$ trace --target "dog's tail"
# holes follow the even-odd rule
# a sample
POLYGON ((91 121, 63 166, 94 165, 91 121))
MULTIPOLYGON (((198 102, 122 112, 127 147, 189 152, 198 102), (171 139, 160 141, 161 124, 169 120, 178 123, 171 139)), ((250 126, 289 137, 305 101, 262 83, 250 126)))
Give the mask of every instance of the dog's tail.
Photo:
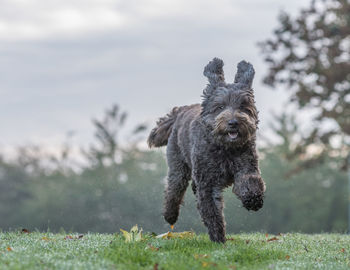
POLYGON ((153 129, 152 130, 148 138, 148 144, 150 148, 155 147, 159 147, 167 145, 169 136, 170 136, 172 130, 173 124, 174 124, 180 109, 179 107, 174 107, 172 111, 165 116, 161 118, 156 122, 157 126, 153 129))

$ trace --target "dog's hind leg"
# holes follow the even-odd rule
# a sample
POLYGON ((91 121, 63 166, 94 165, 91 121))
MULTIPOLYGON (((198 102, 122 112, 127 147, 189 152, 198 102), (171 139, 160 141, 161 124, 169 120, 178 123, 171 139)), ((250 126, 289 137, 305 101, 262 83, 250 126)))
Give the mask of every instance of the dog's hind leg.
POLYGON ((209 236, 211 241, 224 243, 226 241, 225 236, 225 222, 223 212, 223 202, 222 191, 220 188, 214 187, 207 185, 200 185, 200 183, 197 187, 197 197, 198 209, 205 225, 208 229, 209 236))
POLYGON ((182 159, 181 154, 176 145, 168 145, 167 152, 167 156, 169 168, 168 176, 167 181, 167 185, 165 191, 165 195, 164 210, 163 214, 166 221, 171 225, 175 224, 177 220, 179 214, 180 206, 183 200, 184 195, 189 183, 190 178, 190 170, 182 159))

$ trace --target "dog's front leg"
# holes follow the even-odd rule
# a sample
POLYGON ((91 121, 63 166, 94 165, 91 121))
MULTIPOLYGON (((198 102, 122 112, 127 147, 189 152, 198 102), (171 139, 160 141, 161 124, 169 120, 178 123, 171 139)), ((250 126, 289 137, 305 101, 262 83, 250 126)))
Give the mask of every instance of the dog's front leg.
POLYGON ((247 147, 243 153, 239 156, 234 159, 234 165, 233 169, 234 177, 234 183, 233 192, 240 198, 242 202, 244 207, 249 210, 257 211, 263 206, 263 202, 265 189, 265 184, 260 174, 258 163, 258 159, 257 154, 255 149, 255 145, 251 146, 252 147, 247 147))
POLYGON ((222 190, 216 187, 205 185, 199 183, 197 186, 197 197, 198 209, 200 213, 202 219, 205 225, 208 229, 209 236, 211 241, 224 243, 226 241, 225 236, 225 224, 223 212, 223 203, 222 190))

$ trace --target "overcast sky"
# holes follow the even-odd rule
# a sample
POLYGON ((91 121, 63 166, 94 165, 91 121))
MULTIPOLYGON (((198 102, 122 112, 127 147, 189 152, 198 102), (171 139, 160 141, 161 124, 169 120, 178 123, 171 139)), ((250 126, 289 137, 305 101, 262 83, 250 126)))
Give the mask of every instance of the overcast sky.
POLYGON ((256 43, 269 37, 277 24, 278 12, 282 9, 294 14, 302 7, 308 6, 308 1, 298 0, 291 1, 279 0, 119 0, 0 0, 0 120, 1 126, 0 145, 2 149, 32 142, 55 146, 63 142, 67 131, 76 131, 75 143, 85 145, 91 141, 93 134, 91 118, 100 118, 106 108, 116 103, 129 113, 128 128, 143 122, 152 124, 174 106, 200 102, 200 96, 207 80, 202 74, 204 66, 215 56, 224 59, 226 80, 232 82, 237 63, 243 59, 252 63, 256 71, 254 86, 261 122, 261 132, 266 131, 271 110, 280 111, 287 94, 283 91, 275 91, 263 86, 261 80, 266 70, 256 43))

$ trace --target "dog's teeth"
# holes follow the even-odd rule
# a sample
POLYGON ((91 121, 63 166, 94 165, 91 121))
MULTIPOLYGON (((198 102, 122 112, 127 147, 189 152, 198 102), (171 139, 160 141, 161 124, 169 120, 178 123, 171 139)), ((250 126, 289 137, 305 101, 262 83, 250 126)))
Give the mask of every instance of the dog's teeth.
POLYGON ((238 135, 237 133, 228 133, 229 137, 232 139, 236 139, 238 135))

